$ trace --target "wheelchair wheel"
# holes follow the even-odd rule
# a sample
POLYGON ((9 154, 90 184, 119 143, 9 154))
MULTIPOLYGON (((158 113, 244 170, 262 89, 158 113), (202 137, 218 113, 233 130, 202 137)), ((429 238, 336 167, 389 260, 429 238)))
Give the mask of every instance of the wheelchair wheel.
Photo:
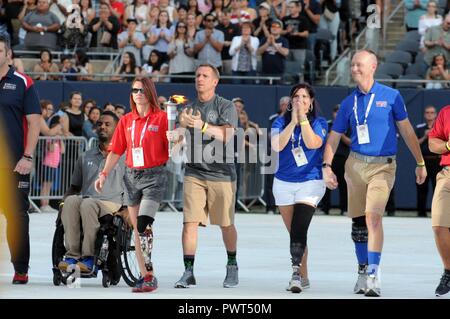
POLYGON ((140 273, 136 257, 135 252, 134 236, 132 228, 127 225, 121 218, 117 225, 118 227, 118 231, 116 235, 117 246, 116 246, 119 265, 123 280, 131 287, 134 287, 139 277, 140 273))
POLYGON ((55 286, 59 286, 62 282, 62 276, 60 272, 58 271, 59 272, 54 271, 53 276, 53 283, 55 286))
POLYGON ((52 263, 55 268, 58 268, 58 265, 64 256, 66 249, 65 251, 64 242, 64 229, 62 225, 63 224, 60 224, 56 226, 55 232, 53 237, 52 248, 52 263))
POLYGON ((109 287, 111 282, 109 272, 107 271, 102 271, 102 284, 104 288, 108 288, 109 287))

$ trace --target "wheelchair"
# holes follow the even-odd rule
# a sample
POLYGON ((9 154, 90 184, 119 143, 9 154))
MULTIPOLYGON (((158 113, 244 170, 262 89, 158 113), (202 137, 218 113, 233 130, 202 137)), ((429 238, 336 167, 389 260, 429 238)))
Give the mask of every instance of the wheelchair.
POLYGON ((102 273, 102 286, 107 288, 111 285, 117 285, 122 277, 128 286, 134 287, 139 277, 140 272, 135 254, 135 248, 133 228, 128 220, 128 213, 127 209, 123 207, 116 213, 112 215, 107 215, 100 218, 100 228, 97 234, 95 246, 94 267, 90 273, 77 273, 76 267, 70 267, 67 272, 61 271, 58 267, 59 263, 63 260, 66 250, 64 243, 64 229, 61 218, 62 208, 62 204, 55 223, 56 227, 52 245, 53 285, 58 286, 62 283, 65 285, 74 283, 78 276, 81 278, 96 278, 99 271, 102 273))

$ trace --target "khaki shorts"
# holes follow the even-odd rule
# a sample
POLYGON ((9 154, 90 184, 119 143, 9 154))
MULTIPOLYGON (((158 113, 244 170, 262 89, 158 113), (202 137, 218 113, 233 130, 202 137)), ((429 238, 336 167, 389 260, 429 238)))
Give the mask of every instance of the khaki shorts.
POLYGON ((193 222, 206 226, 208 222, 208 215, 211 224, 227 227, 234 224, 234 212, 236 189, 236 182, 222 181, 218 182, 214 181, 201 180, 187 175, 184 180, 184 223, 193 222))
POLYGON ((437 174, 436 179, 436 186, 433 197, 432 204, 432 227, 437 226, 450 228, 450 167, 447 166, 437 174))
POLYGON ((345 165, 345 179, 347 183, 348 195, 348 217, 353 218, 364 216, 367 213, 376 213, 382 215, 384 214, 386 205, 391 191, 395 181, 396 166, 396 162, 388 163, 366 163, 349 155, 345 165))

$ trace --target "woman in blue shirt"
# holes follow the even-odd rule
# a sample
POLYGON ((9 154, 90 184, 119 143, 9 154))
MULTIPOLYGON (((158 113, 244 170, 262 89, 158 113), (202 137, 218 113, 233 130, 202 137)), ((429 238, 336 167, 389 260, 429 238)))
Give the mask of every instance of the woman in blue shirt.
MULTIPOLYGON (((274 197, 290 236, 290 249, 293 271, 292 277, 287 289, 298 294, 302 289, 300 272, 301 264, 307 245, 307 232, 316 207, 325 192, 325 185, 322 178, 322 165, 324 148, 328 125, 325 119, 317 116, 318 107, 312 87, 304 82, 292 88, 290 95, 291 100, 286 113, 275 120, 272 126, 272 138, 271 142, 273 150, 279 153, 279 161, 274 181, 273 190, 274 197)), ((304 283, 303 288, 307 288, 309 284, 304 283)))

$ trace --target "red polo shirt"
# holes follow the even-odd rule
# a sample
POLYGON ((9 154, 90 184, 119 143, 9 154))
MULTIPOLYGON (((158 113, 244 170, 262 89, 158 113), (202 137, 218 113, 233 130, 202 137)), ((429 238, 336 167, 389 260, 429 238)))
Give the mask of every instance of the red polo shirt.
POLYGON ((133 121, 135 121, 135 134, 134 139, 135 147, 139 147, 141 133, 148 119, 147 127, 143 139, 142 144, 144 156, 144 165, 138 169, 149 168, 162 165, 168 161, 168 143, 166 135, 168 128, 167 114, 163 111, 158 110, 154 111, 150 111, 146 117, 139 117, 137 112, 133 111, 123 116, 120 120, 115 130, 109 149, 114 153, 120 155, 127 151, 126 158, 126 165, 134 169, 132 157, 132 143, 131 134, 133 121))
MULTIPOLYGON (((443 141, 449 141, 450 135, 450 104, 442 109, 440 111, 432 129, 429 133, 428 138, 435 138, 439 139, 443 141)), ((450 166, 450 152, 447 152, 441 155, 441 159, 440 166, 450 166)))

